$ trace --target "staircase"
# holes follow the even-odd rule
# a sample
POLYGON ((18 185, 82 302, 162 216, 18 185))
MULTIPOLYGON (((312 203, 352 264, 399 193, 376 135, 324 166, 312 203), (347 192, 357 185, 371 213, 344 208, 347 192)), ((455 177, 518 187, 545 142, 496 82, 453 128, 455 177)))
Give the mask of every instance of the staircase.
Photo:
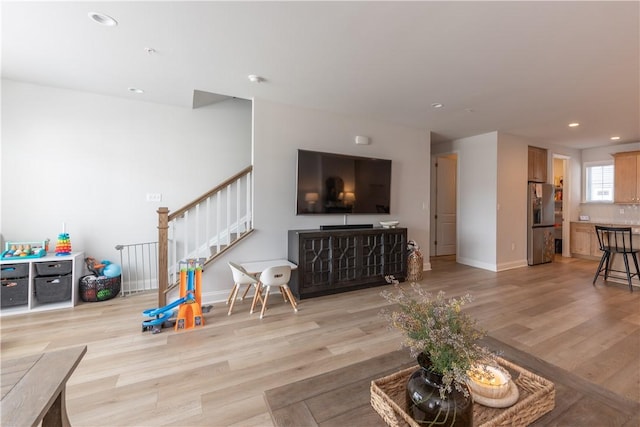
POLYGON ((166 293, 179 284, 179 276, 178 265, 180 260, 194 258, 203 258, 205 266, 253 232, 252 201, 252 165, 243 170, 178 210, 170 213, 167 207, 158 208, 158 306, 166 306, 166 293))

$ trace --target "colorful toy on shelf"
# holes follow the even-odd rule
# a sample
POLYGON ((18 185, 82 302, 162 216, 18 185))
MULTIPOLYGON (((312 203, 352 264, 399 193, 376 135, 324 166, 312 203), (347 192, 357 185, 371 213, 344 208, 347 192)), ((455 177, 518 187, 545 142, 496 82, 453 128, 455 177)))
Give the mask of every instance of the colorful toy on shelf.
POLYGON ((71 251, 71 245, 70 238, 68 233, 60 233, 58 236, 58 240, 55 248, 56 256, 61 256, 70 255, 71 251))
POLYGON ((58 238, 55 250, 57 256, 65 256, 71 254, 71 245, 70 238, 68 233, 66 233, 65 227, 65 223, 63 223, 62 232, 58 236, 58 238))
POLYGON ((2 252, 1 259, 22 258, 37 258, 46 255, 45 244, 45 240, 40 242, 6 242, 5 250, 2 252))

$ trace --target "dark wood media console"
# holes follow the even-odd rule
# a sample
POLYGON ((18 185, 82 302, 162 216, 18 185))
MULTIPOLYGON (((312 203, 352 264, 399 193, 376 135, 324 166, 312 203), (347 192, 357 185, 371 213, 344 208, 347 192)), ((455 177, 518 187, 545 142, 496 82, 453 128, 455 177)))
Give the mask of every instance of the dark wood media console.
POLYGON ((293 271, 289 285, 296 298, 302 299, 388 284, 384 277, 391 275, 403 283, 407 273, 407 228, 370 228, 364 229, 313 230, 290 230, 288 234, 288 259, 299 266, 293 271))

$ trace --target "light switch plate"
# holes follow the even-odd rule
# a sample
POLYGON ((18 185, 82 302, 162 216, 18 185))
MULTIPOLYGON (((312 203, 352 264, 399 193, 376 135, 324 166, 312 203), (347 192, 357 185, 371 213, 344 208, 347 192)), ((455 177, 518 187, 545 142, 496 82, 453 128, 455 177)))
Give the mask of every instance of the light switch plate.
POLYGON ((162 196, 161 193, 147 193, 146 196, 146 201, 149 202, 159 202, 162 200, 162 196))
POLYGON ((589 221, 590 219, 589 215, 580 215, 579 218, 580 221, 589 221))

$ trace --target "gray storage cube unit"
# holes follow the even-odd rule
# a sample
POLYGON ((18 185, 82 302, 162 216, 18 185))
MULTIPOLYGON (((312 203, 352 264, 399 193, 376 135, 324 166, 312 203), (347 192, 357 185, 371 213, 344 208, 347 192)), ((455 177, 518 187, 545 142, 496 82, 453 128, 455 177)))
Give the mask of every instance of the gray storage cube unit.
POLYGON ((70 274, 72 271, 72 261, 53 261, 51 262, 38 262, 34 263, 35 270, 37 276, 60 276, 70 274))
POLYGON ((1 307, 9 307, 22 305, 26 305, 28 302, 28 287, 29 277, 25 278, 15 278, 7 279, 3 278, 0 280, 1 288, 0 293, 1 307))
POLYGON ((25 278, 29 276, 29 263, 16 263, 14 264, 2 264, 0 267, 0 278, 2 279, 25 278))
POLYGON ((72 275, 67 275, 65 276, 53 276, 37 277, 34 279, 35 291, 35 298, 40 303, 51 303, 69 300, 71 298, 72 284, 72 275))

